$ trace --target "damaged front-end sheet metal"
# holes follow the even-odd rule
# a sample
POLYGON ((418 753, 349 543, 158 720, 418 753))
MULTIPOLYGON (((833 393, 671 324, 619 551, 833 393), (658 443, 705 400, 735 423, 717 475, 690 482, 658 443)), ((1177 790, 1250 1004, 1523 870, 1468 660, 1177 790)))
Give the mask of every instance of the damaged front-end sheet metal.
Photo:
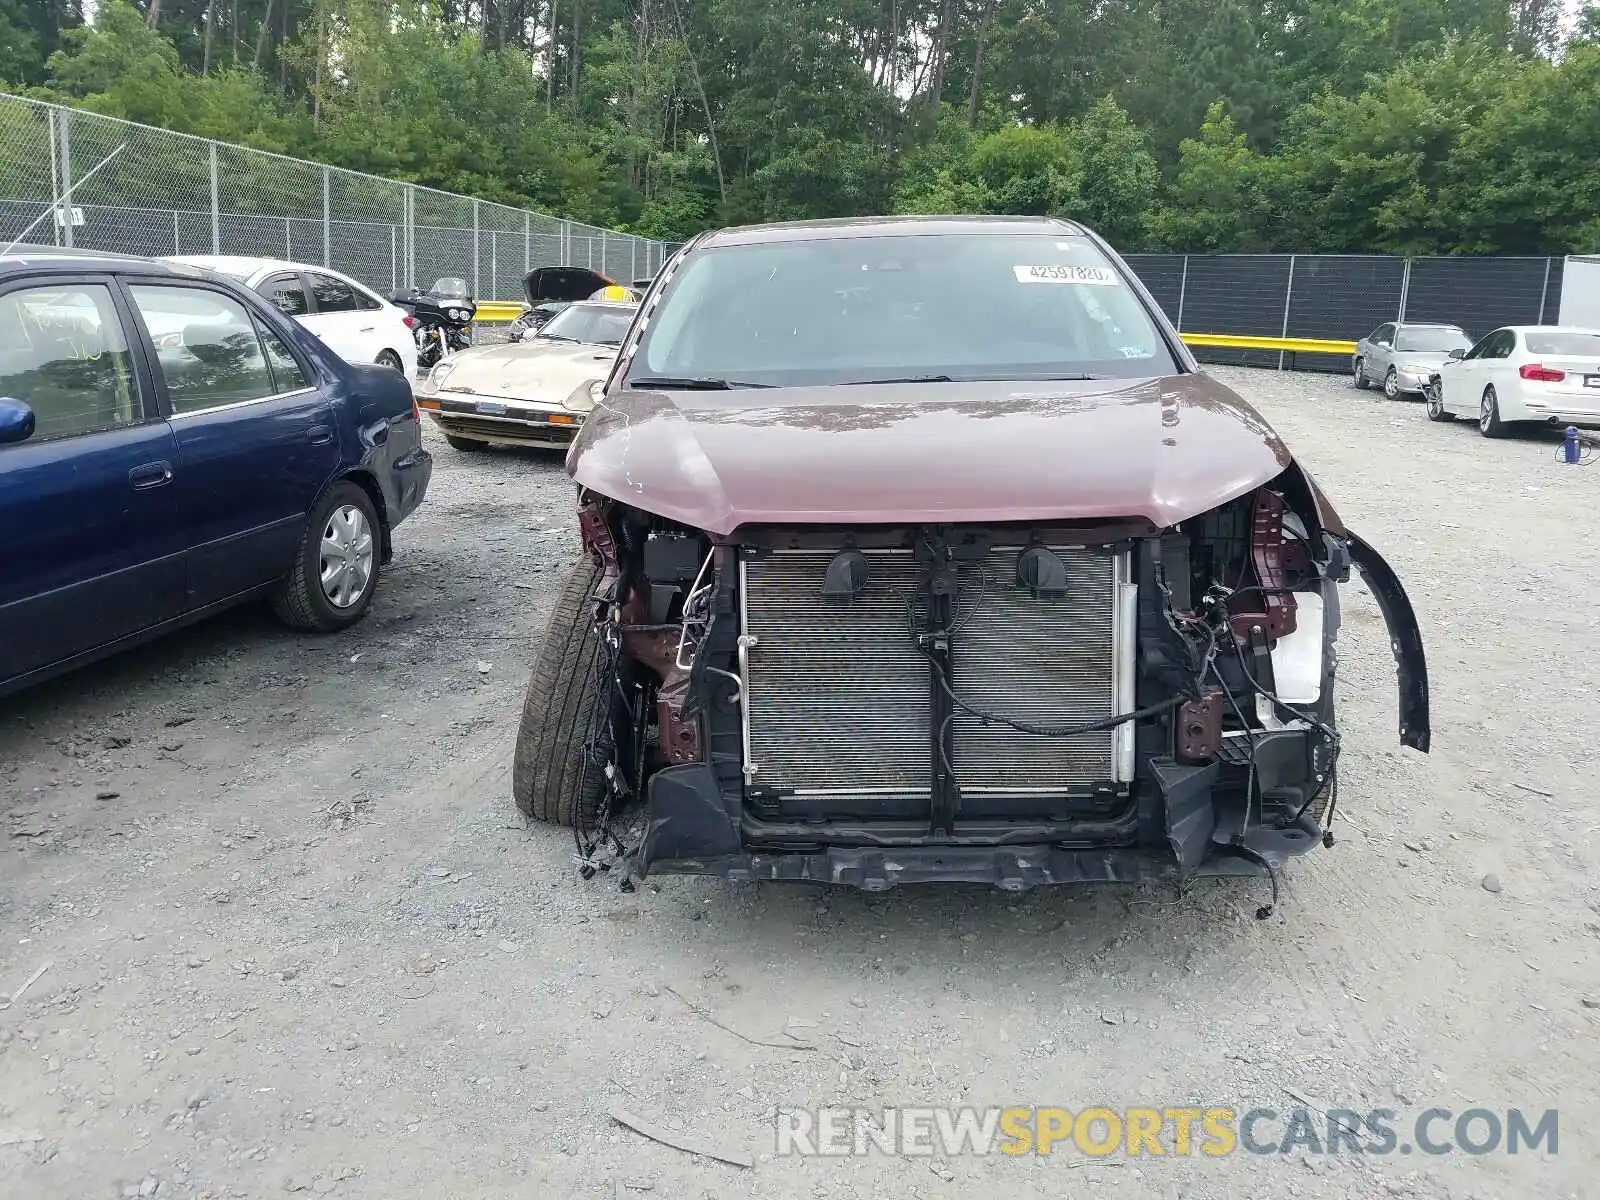
POLYGON ((1431 737, 1429 685, 1422 637, 1413 607, 1395 571, 1371 545, 1354 533, 1348 533, 1347 540, 1351 559, 1372 592, 1385 621, 1397 667, 1399 699, 1399 736, 1402 744, 1425 753, 1429 750, 1431 737))

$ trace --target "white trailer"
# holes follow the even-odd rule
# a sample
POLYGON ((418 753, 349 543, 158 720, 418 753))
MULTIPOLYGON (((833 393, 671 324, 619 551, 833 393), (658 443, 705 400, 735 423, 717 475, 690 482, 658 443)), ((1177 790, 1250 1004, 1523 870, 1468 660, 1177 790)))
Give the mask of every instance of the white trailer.
POLYGON ((1562 279, 1560 308, 1558 323, 1564 326, 1600 329, 1600 255, 1571 255, 1566 257, 1562 279))

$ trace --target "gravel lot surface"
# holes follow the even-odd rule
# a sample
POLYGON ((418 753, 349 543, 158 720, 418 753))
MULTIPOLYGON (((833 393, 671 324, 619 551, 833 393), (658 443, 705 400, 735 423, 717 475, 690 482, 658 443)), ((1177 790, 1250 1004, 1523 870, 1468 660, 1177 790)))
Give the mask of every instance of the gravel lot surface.
POLYGON ((1340 842, 1289 870, 1276 914, 1257 922, 1264 882, 1200 883, 1184 898, 1161 888, 1001 892, 945 887, 882 895, 666 878, 625 896, 608 880, 580 881, 566 832, 523 826, 509 799, 510 750, 535 637, 578 539, 559 460, 530 452, 454 453, 429 429, 437 464, 431 497, 398 534, 398 552, 367 622, 335 638, 286 634, 263 611, 242 611, 0 703, 0 993, 26 992, 0 1011, 0 1195, 35 1198, 254 1196, 891 1197, 1594 1197, 1600 1174, 1600 807, 1594 799, 1599 471, 1559 466, 1549 437, 1492 442, 1328 377, 1216 370, 1260 406, 1321 480, 1347 521, 1388 554, 1408 586, 1428 636, 1436 735, 1428 758, 1397 746, 1392 663, 1376 606, 1357 584, 1347 590, 1340 842), (1394 1108, 1402 1143, 1425 1108, 1560 1111, 1560 1154, 1091 1158, 1067 1144, 1048 1157, 830 1160, 771 1159, 773 1105, 836 1103, 1294 1107, 1394 1108), (756 1156, 747 1171, 646 1141, 605 1115, 612 1104, 756 1156))

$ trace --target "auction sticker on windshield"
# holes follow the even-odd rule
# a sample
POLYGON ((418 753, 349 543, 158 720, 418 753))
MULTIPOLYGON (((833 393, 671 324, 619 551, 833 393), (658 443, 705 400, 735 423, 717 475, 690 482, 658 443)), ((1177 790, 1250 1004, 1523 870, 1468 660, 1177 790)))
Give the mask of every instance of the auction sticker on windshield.
POLYGON ((1016 265, 1013 269, 1017 281, 1023 283, 1055 283, 1066 284, 1117 285, 1120 281, 1114 271, 1106 267, 1068 264, 1053 264, 1049 265, 1016 265))

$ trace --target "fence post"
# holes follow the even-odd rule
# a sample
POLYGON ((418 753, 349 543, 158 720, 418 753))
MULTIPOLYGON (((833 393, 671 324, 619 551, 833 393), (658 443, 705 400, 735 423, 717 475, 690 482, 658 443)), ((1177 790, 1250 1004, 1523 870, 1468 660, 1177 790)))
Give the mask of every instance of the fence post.
MULTIPOLYGON (((73 187, 70 132, 71 116, 70 111, 62 110, 58 129, 61 169, 61 195, 73 187)), ((74 234, 72 216, 73 201, 69 198, 64 207, 60 206, 52 216, 53 221, 58 222, 61 233, 58 243, 70 248, 74 246, 74 234)))
POLYGON ((208 141, 209 183, 210 187, 211 242, 213 256, 221 253, 220 234, 220 202, 217 145, 216 141, 208 141))
POLYGON ((531 269, 531 223, 530 214, 524 209, 524 225, 523 274, 526 275, 531 269))
POLYGON ((630 285, 634 280, 638 278, 637 263, 637 256, 638 242, 637 238, 630 238, 629 246, 630 248, 630 270, 629 281, 630 285))
POLYGON ((322 266, 331 266, 331 173, 329 167, 325 165, 322 170, 323 210, 322 224, 323 228, 323 237, 322 266))
POLYGON ((415 184, 406 184, 404 214, 406 237, 406 268, 403 286, 408 287, 415 286, 416 254, 416 221, 415 184))
POLYGON ((1183 257, 1180 280, 1180 291, 1175 326, 1177 330, 1181 333, 1183 326, 1183 316, 1186 293, 1187 275, 1189 260, 1189 255, 1185 254, 1183 257))
POLYGON ((291 261, 294 259, 292 239, 292 218, 286 216, 284 219, 285 253, 285 259, 291 261))
POLYGON ((480 205, 478 200, 474 198, 472 207, 473 217, 473 251, 474 255, 473 272, 474 296, 481 296, 481 286, 479 260, 480 250, 480 205))
MULTIPOLYGON (((1282 325, 1281 337, 1286 339, 1288 334, 1293 285, 1296 261, 1297 255, 1291 255, 1289 265, 1289 275, 1287 279, 1282 325)), ((1284 367, 1284 351, 1280 350, 1278 358, 1278 370, 1282 371, 1284 367)))
POLYGON ((607 242, 606 231, 602 228, 600 231, 600 272, 603 276, 607 274, 607 242))
POLYGON ((1547 301, 1548 287, 1552 258, 1547 255, 1541 291, 1539 311, 1535 324, 1545 324, 1544 312, 1547 301))
POLYGON ((492 292, 498 292, 498 272, 497 251, 498 231, 491 231, 491 237, 490 288, 492 292))
MULTIPOLYGON (((53 206, 62 192, 59 180, 60 160, 57 137, 57 111, 52 107, 46 110, 47 121, 48 153, 50 176, 50 200, 53 206)), ((60 224, 57 216, 52 213, 52 244, 60 245, 60 224)))
POLYGON ((398 262, 397 233, 396 226, 390 223, 391 245, 391 291, 398 290, 399 286, 398 277, 398 262))
POLYGON ((1412 263, 1412 259, 1408 256, 1404 261, 1397 323, 1404 323, 1405 319, 1412 263))
POLYGON ((175 208, 172 213, 173 223, 174 254, 181 254, 180 223, 178 210, 175 208))

